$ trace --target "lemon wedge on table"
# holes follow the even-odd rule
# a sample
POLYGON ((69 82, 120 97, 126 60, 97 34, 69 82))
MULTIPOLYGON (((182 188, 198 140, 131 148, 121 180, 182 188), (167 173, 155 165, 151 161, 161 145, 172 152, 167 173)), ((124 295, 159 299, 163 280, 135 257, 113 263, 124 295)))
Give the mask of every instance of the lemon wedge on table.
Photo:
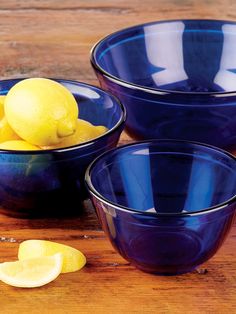
POLYGON ((29 258, 36 258, 41 257, 50 256, 57 253, 61 253, 63 257, 63 263, 61 273, 73 272, 79 270, 86 264, 86 258, 83 253, 76 249, 72 247, 62 244, 44 240, 26 240, 21 243, 19 247, 18 254, 18 259, 21 261, 25 260, 29 258))
POLYGON ((4 107, 6 119, 14 131, 24 140, 34 145, 41 146, 47 146, 59 143, 64 137, 71 135, 75 132, 78 115, 78 108, 76 100, 70 91, 58 82, 49 79, 41 78, 31 78, 20 81, 11 88, 4 101, 4 107))
POLYGON ((0 280, 12 286, 19 287, 29 288, 38 287, 42 286, 56 279, 61 272, 63 260, 62 254, 58 253, 54 255, 38 258, 34 258, 21 261, 10 262, 0 263, 0 280))

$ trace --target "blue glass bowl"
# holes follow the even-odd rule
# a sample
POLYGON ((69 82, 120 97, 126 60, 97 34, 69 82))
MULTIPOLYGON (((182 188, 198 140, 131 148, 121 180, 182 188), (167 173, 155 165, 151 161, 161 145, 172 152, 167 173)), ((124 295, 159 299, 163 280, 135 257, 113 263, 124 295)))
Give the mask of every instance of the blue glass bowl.
POLYGON ((231 155, 217 148, 192 142, 168 140, 155 140, 145 142, 135 143, 114 149, 97 158, 90 166, 86 173, 86 183, 103 229, 109 238, 113 246, 124 258, 143 271, 166 275, 179 274, 191 271, 214 255, 225 239, 233 222, 236 211, 236 159, 231 155))
MULTIPOLYGON (((88 121, 96 125, 105 125, 109 130, 103 135, 91 141, 71 147, 60 149, 40 151, 12 151, 0 150, 0 212, 16 216, 41 216, 50 215, 61 216, 70 213, 77 213, 80 211, 82 202, 87 195, 84 183, 84 174, 87 167, 92 160, 99 155, 109 149, 115 147, 118 141, 124 125, 125 115, 125 111, 122 105, 116 98, 96 87, 74 81, 64 80, 56 80, 71 91, 78 102, 79 106, 79 117, 88 121)), ((0 81, 0 94, 5 95, 10 88, 21 79, 8 80, 0 81)))
POLYGON ((136 139, 182 139, 203 142, 223 148, 232 152, 236 149, 236 56, 235 52, 236 42, 236 23, 232 22, 212 20, 177 20, 171 21, 155 22, 136 26, 119 31, 108 36, 95 45, 91 53, 91 61, 101 85, 106 90, 110 91, 120 99, 127 109, 127 132, 136 139))

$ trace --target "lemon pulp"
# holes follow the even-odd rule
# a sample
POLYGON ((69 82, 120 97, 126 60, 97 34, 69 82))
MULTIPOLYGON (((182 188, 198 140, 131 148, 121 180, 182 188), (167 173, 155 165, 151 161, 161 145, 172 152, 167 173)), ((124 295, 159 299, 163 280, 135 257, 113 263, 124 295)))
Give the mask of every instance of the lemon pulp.
POLYGON ((21 261, 10 262, 0 263, 0 280, 8 284, 16 287, 20 287, 29 288, 38 287, 46 284, 57 278, 61 272, 63 259, 61 254, 57 253, 56 255, 29 259, 21 261))

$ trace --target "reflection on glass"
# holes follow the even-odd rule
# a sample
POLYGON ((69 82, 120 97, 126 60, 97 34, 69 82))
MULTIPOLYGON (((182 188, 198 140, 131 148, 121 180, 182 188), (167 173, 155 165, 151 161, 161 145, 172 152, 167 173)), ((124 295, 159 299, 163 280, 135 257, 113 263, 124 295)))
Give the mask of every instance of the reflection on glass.
POLYGON ((177 82, 187 79, 186 73, 184 69, 183 56, 183 41, 182 39, 185 26, 183 22, 174 22, 170 23, 164 23, 153 25, 149 25, 144 27, 145 37, 146 51, 149 62, 155 66, 164 69, 152 74, 152 78, 156 85, 160 86, 177 82))
POLYGON ((151 175, 150 158, 146 157, 149 155, 149 148, 147 148, 134 153, 132 158, 130 160, 124 159, 122 155, 119 161, 119 170, 121 174, 122 182, 124 189, 128 207, 144 211, 152 209, 154 204, 153 197, 152 184, 151 179, 151 175))
POLYGON ((214 193, 215 192, 214 187, 215 177, 215 173, 206 161, 202 162, 197 158, 193 159, 190 178, 189 180, 187 197, 185 202, 184 211, 193 211, 206 208, 212 206, 214 193))
POLYGON ((70 83, 63 82, 63 85, 68 89, 69 89, 72 94, 79 94, 77 93, 83 94, 87 97, 93 99, 99 99, 101 96, 95 91, 90 88, 85 87, 76 85, 74 85, 70 83))
POLYGON ((220 65, 219 70, 215 77, 214 82, 220 86, 226 91, 232 91, 236 89, 236 39, 236 25, 226 24, 222 26, 222 31, 224 35, 224 40, 222 53, 220 65))

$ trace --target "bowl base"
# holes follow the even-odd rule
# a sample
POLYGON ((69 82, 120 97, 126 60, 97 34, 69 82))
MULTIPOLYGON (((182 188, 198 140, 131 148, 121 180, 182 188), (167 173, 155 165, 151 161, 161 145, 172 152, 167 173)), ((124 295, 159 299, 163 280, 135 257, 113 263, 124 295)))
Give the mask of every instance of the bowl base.
POLYGON ((133 263, 130 264, 132 264, 139 270, 140 270, 147 273, 159 276, 176 276, 181 275, 195 271, 197 267, 198 266, 194 267, 188 269, 175 271, 176 272, 166 271, 156 271, 144 268, 137 265, 133 263))

